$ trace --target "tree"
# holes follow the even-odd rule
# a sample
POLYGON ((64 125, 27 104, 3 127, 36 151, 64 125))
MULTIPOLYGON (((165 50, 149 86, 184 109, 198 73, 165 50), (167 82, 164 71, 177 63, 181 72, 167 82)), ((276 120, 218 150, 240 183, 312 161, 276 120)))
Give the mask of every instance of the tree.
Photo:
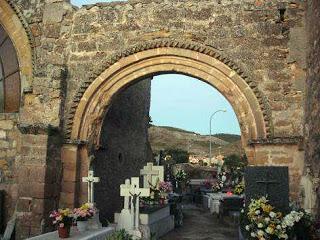
POLYGON ((236 170, 238 168, 244 168, 247 164, 247 162, 246 157, 242 156, 242 157, 238 155, 234 154, 232 154, 224 158, 224 162, 223 166, 231 171, 236 170))
POLYGON ((163 155, 169 155, 173 158, 171 159, 177 163, 188 163, 189 161, 189 153, 187 151, 179 149, 166 149, 164 152, 166 153, 163 155))

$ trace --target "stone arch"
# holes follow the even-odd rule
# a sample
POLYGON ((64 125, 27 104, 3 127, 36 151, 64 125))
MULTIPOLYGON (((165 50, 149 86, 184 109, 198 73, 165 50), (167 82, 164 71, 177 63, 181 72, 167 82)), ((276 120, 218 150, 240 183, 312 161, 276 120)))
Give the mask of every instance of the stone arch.
POLYGON ((158 74, 166 72, 174 72, 189 75, 204 81, 208 83, 217 89, 229 100, 235 111, 239 121, 243 138, 243 143, 246 145, 249 140, 256 139, 264 139, 272 136, 272 127, 268 105, 255 84, 247 78, 244 72, 228 59, 223 57, 217 53, 211 48, 197 43, 189 42, 180 42, 173 40, 160 40, 138 45, 112 57, 108 60, 107 69, 93 80, 88 80, 83 83, 73 100, 73 104, 70 110, 66 126, 66 138, 72 141, 86 141, 90 139, 98 143, 100 128, 104 115, 113 95, 138 79, 150 75, 158 74), (95 129, 91 129, 90 126, 99 126, 95 129))
POLYGON ((220 91, 232 105, 240 123, 243 146, 253 159, 252 151, 249 140, 268 139, 272 132, 268 105, 254 83, 231 61, 216 53, 212 48, 193 42, 183 42, 172 40, 158 40, 135 46, 121 53, 111 56, 107 61, 106 67, 99 75, 85 81, 74 97, 73 102, 66 120, 65 132, 66 142, 62 150, 62 162, 66 167, 62 184, 67 189, 61 192, 60 204, 71 207, 86 201, 86 186, 79 182, 80 177, 86 175, 89 167, 88 155, 90 155, 92 144, 99 145, 101 127, 106 113, 114 96, 127 87, 143 78, 157 74, 173 72, 192 76, 208 83, 220 91))
POLYGON ((27 34, 28 31, 26 31, 27 25, 17 8, 12 2, 8 0, 9 1, 0 1, 0 22, 3 27, 6 31, 10 38, 16 50, 19 64, 20 71, 21 85, 21 90, 30 88, 32 79, 33 65, 33 61, 32 51, 30 43, 31 39, 31 33, 27 34))

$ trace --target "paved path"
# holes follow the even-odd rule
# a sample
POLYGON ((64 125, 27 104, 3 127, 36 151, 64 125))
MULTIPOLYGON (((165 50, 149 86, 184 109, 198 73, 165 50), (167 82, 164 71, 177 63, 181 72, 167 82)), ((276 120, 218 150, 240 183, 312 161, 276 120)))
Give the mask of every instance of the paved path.
POLYGON ((223 223, 217 217, 212 215, 207 211, 205 211, 201 208, 194 208, 185 209, 183 210, 184 214, 184 224, 181 228, 177 228, 160 239, 161 240, 237 240, 238 238, 237 228, 227 217, 223 223))

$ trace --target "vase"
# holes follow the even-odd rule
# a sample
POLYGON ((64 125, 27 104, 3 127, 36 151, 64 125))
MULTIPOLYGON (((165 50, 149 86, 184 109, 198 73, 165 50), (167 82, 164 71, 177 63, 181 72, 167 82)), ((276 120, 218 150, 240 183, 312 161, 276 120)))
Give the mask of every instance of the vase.
POLYGON ((87 230, 88 228, 88 221, 77 221, 77 228, 79 232, 83 232, 87 230))
POLYGON ((58 232, 59 238, 69 238, 70 236, 70 226, 68 226, 62 227, 58 226, 58 232))

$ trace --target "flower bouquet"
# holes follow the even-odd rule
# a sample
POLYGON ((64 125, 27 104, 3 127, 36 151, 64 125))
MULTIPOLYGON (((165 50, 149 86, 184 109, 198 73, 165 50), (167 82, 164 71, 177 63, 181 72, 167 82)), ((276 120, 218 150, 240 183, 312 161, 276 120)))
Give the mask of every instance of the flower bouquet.
POLYGON ((58 233, 60 238, 68 238, 70 235, 70 228, 73 222, 73 215, 72 211, 68 208, 64 209, 60 209, 56 211, 56 210, 51 212, 49 216, 53 221, 53 224, 58 226, 58 233))
POLYGON ((212 191, 215 193, 222 191, 223 186, 224 186, 222 182, 219 181, 215 182, 212 186, 212 191))
POLYGON ((185 182, 186 182, 187 178, 187 174, 183 169, 179 169, 181 170, 178 170, 174 176, 176 183, 176 189, 182 191, 182 186, 181 184, 185 182))
POLYGON ((159 185, 160 197, 161 195, 160 200, 160 204, 164 204, 166 199, 168 195, 168 194, 172 192, 172 186, 171 182, 167 181, 161 181, 160 183, 159 181, 159 185))
POLYGON ((242 182, 240 183, 235 186, 233 193, 234 191, 234 194, 239 195, 241 195, 244 191, 245 186, 244 182, 242 182))
POLYGON ((86 231, 88 223, 87 221, 95 215, 96 210, 93 204, 91 203, 85 203, 79 208, 75 208, 73 212, 75 220, 77 221, 77 227, 80 232, 86 231))
POLYGON ((180 171, 179 169, 175 175, 175 180, 179 182, 182 182, 186 180, 187 179, 187 175, 185 171, 182 169, 180 169, 180 171))
POLYGON ((292 211, 286 215, 281 212, 276 210, 269 202, 264 196, 259 199, 252 199, 247 211, 242 211, 242 226, 244 227, 243 231, 245 234, 247 239, 270 240, 294 239, 295 233, 295 228, 302 218, 304 217, 305 213, 301 211, 292 211))

